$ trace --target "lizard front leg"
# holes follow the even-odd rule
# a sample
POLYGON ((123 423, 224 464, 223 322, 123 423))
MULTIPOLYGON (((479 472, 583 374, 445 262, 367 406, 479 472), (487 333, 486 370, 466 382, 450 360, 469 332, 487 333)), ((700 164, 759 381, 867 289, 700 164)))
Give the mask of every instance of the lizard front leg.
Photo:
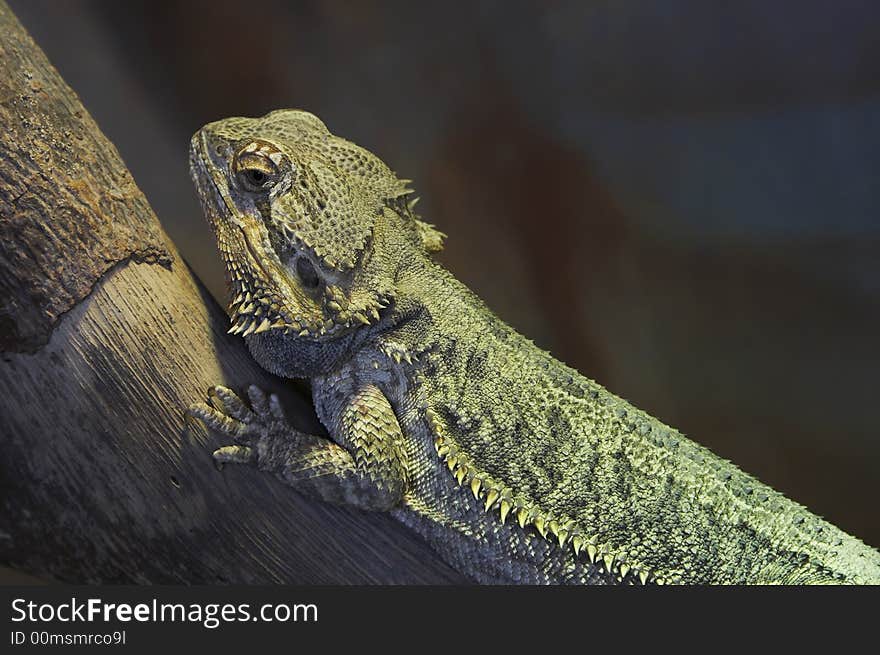
POLYGON ((229 389, 218 385, 209 392, 210 405, 200 404, 191 408, 188 413, 218 432, 233 439, 237 443, 217 449, 213 456, 218 463, 246 463, 275 475, 298 491, 331 503, 351 505, 368 510, 388 510, 399 504, 407 489, 407 474, 402 449, 402 433, 394 412, 384 394, 375 385, 363 385, 343 404, 334 426, 328 426, 337 442, 301 432, 288 423, 275 394, 267 396, 254 385, 248 388, 250 407, 229 389))

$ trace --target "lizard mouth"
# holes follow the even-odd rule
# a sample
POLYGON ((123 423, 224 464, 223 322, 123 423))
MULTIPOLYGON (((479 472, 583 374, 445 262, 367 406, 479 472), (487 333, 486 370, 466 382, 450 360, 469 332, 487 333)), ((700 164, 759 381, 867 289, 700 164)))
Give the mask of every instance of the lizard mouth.
POLYGON ((345 328, 324 318, 320 298, 307 294, 288 278, 283 265, 271 245, 268 232, 261 219, 239 210, 230 195, 221 173, 206 163, 205 158, 210 157, 204 135, 197 134, 192 140, 190 152, 190 169, 206 216, 213 229, 226 272, 229 303, 227 310, 232 325, 228 332, 246 337, 270 330, 282 330, 284 334, 315 339, 335 335, 345 328))
POLYGON ((248 230, 242 229, 242 235, 244 244, 249 260, 253 267, 259 270, 264 280, 271 280, 272 276, 264 265, 262 259, 256 251, 251 239, 248 235, 248 230))

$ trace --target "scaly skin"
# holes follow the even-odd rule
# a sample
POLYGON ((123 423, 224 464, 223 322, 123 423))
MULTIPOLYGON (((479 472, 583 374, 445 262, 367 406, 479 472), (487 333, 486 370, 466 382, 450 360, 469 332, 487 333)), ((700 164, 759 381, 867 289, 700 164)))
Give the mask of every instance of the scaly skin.
POLYGON ((543 352, 496 317, 483 303, 431 258, 444 236, 413 213, 410 190, 376 156, 330 133, 314 115, 287 109, 256 119, 232 118, 209 124, 192 137, 191 171, 229 273, 231 332, 243 335, 253 356, 263 367, 281 376, 311 378, 316 408, 333 441, 296 431, 284 419, 275 397, 250 388, 250 407, 228 389, 215 388, 209 405, 194 406, 190 413, 237 442, 214 452, 218 462, 251 463, 312 497, 388 512, 423 535, 446 560, 476 581, 487 583, 880 583, 880 555, 876 552, 543 352))

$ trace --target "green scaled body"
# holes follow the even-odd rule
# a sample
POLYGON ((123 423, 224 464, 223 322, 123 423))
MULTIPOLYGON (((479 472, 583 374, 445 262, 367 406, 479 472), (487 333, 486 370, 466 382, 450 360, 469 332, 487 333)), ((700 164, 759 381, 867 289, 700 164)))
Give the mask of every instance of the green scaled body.
POLYGON ((215 452, 217 461, 252 464, 312 498, 390 513, 420 533, 451 564, 477 582, 543 584, 721 584, 880 583, 880 554, 559 362, 510 328, 432 258, 445 236, 414 214, 411 189, 370 152, 331 134, 317 118, 305 112, 284 109, 256 119, 232 118, 207 125, 192 138, 191 171, 229 273, 231 332, 243 335, 256 361, 278 375, 311 379, 315 405, 331 439, 301 433, 287 423, 275 399, 251 387, 247 404, 228 389, 217 387, 209 405, 197 405, 190 412, 236 442, 215 452))

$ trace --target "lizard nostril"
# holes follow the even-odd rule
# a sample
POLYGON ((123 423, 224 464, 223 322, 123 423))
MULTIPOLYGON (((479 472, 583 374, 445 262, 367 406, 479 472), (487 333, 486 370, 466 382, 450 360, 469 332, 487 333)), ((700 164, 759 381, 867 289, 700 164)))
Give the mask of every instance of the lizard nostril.
POLYGON ((311 290, 317 288, 320 282, 320 279, 314 266, 306 257, 300 256, 295 263, 296 272, 304 287, 311 290))

